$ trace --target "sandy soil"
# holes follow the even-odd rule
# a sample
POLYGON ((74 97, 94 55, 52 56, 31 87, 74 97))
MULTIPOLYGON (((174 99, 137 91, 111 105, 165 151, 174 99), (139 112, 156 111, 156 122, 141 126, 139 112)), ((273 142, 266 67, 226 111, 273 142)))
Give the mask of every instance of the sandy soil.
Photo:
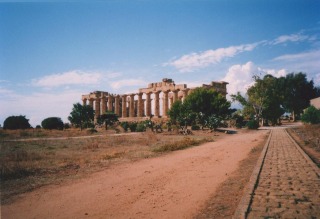
POLYGON ((177 151, 160 157, 142 160, 135 162, 115 165, 104 171, 93 174, 89 177, 61 185, 46 186, 32 192, 21 195, 16 202, 2 206, 2 218, 193 218, 215 192, 218 186, 227 179, 230 174, 237 169, 240 161, 246 158, 252 148, 261 143, 268 131, 262 130, 231 135, 216 142, 212 142, 196 147, 181 151, 177 151))

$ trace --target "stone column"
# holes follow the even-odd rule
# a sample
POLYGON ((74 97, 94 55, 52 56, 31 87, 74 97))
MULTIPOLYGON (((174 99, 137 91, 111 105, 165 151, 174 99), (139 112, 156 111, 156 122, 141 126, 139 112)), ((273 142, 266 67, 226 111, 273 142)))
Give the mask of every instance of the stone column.
POLYGON ((144 98, 142 101, 142 117, 146 116, 145 109, 145 105, 146 101, 144 98))
POLYGON ((96 98, 95 101, 95 117, 97 118, 101 115, 100 108, 100 98, 96 98))
POLYGON ((93 108, 93 105, 94 99, 91 99, 90 97, 89 101, 89 105, 93 108))
POLYGON ((120 99, 119 101, 120 96, 118 95, 116 95, 115 98, 115 115, 116 113, 119 117, 120 115, 120 99))
POLYGON ((180 90, 174 90, 173 93, 173 103, 177 101, 178 99, 178 91, 180 90))
POLYGON ((102 114, 105 114, 107 110, 106 98, 107 97, 103 96, 102 95, 101 102, 102 108, 101 106, 102 110, 102 114))
POLYGON ((166 117, 167 117, 168 105, 168 91, 163 91, 163 116, 166 117))
POLYGON ((185 101, 185 99, 188 95, 189 89, 187 89, 183 90, 182 102, 183 101, 185 101))
POLYGON ((151 113, 151 98, 150 97, 151 93, 146 93, 146 116, 149 117, 150 117, 151 113))
POLYGON ((143 110, 144 106, 142 98, 143 93, 142 95, 142 93, 138 93, 138 105, 137 109, 138 107, 137 111, 138 109, 137 114, 138 117, 142 117, 143 115, 143 110))
POLYGON ((173 103, 173 97, 170 97, 169 99, 170 105, 170 109, 172 107, 173 103))
POLYGON ((135 117, 134 108, 134 95, 136 94, 130 94, 130 104, 129 113, 129 117, 135 117))
POLYGON ((155 100, 154 98, 155 102, 155 116, 158 117, 159 117, 160 113, 159 110, 160 112, 159 107, 159 93, 161 92, 158 91, 153 93, 155 94, 155 98, 155 100))
POLYGON ((81 101, 83 101, 83 106, 87 105, 87 99, 85 98, 81 101))
POLYGON ((127 95, 122 95, 122 115, 123 119, 125 117, 127 117, 127 95))
POLYGON ((113 98, 110 94, 108 97, 108 111, 112 112, 113 110, 113 104, 112 106, 113 100, 113 98))

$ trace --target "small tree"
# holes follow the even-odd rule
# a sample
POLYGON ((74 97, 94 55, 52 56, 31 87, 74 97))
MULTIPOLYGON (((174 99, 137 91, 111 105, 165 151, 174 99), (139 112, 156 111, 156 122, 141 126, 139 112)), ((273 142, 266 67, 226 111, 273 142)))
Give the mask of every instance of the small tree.
POLYGON ((211 131, 216 131, 216 130, 220 125, 222 121, 222 120, 219 116, 215 115, 212 115, 208 117, 208 122, 207 126, 209 127, 211 131))
POLYGON ((94 115, 94 111, 92 107, 90 105, 86 105, 82 106, 80 103, 77 103, 73 105, 73 108, 68 119, 71 123, 77 127, 80 127, 80 131, 81 130, 84 128, 88 128, 93 126, 94 115))
POLYGON ((106 113, 99 116, 97 120, 97 123, 100 125, 105 124, 105 128, 107 131, 107 126, 111 126, 120 120, 118 120, 118 115, 112 112, 107 111, 106 113))
POLYGON ((305 123, 316 124, 320 123, 320 110, 315 108, 314 106, 311 106, 307 108, 301 118, 301 120, 305 123))
POLYGON ((45 119, 44 119, 41 124, 41 126, 45 129, 46 129, 53 130, 51 129, 63 130, 64 126, 64 124, 62 120, 60 119, 62 118, 56 117, 50 117, 45 119))
POLYGON ((26 119, 26 116, 19 115, 21 116, 11 116, 7 117, 5 121, 4 120, 4 124, 3 128, 6 129, 14 130, 19 129, 27 129, 31 128, 31 126, 28 119, 26 119))

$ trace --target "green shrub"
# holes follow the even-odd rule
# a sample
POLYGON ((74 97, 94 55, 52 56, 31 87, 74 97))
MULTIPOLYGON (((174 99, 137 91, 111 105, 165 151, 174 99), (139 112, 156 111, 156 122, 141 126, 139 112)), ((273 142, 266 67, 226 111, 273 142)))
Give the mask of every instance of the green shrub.
POLYGON ((138 132, 142 132, 146 131, 146 127, 145 122, 141 122, 137 124, 136 131, 138 132))
POLYGON ((316 124, 320 123, 320 110, 314 107, 315 106, 311 106, 307 108, 301 118, 301 120, 305 123, 316 124))
POLYGON ((4 124, 3 128, 6 129, 14 130, 19 129, 27 129, 31 128, 31 125, 29 124, 29 120, 25 118, 26 117, 21 115, 19 116, 11 116, 7 117, 5 121, 4 120, 4 124))
POLYGON ((121 122, 120 125, 124 130, 126 133, 128 131, 129 127, 129 123, 125 121, 126 122, 121 122))
POLYGON ((137 127, 138 123, 136 122, 130 122, 129 124, 129 128, 131 132, 136 132, 137 127))
POLYGON ((198 125, 192 125, 191 128, 191 130, 200 130, 200 126, 198 125))
POLYGON ((255 120, 249 120, 246 125, 248 128, 249 129, 258 129, 259 127, 259 122, 255 120))
POLYGON ((69 123, 64 123, 64 129, 69 129, 71 127, 69 123))
POLYGON ((62 118, 56 117, 51 117, 44 119, 41 123, 42 127, 45 129, 46 129, 53 130, 51 129, 63 130, 64 126, 64 124, 62 120, 60 119, 62 118))

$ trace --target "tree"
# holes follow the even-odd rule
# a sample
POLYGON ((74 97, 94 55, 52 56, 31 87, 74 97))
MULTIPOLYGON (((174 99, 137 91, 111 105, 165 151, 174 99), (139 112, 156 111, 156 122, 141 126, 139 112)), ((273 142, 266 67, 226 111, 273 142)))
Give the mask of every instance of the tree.
POLYGON ((260 120, 263 126, 264 121, 270 120, 272 124, 276 124, 281 115, 284 113, 281 103, 282 103, 282 95, 281 88, 279 84, 278 79, 270 75, 265 75, 262 79, 257 76, 254 77, 255 81, 255 84, 247 90, 247 98, 243 97, 239 92, 235 95, 231 95, 233 101, 237 101, 244 107, 243 111, 244 115, 259 122, 260 120))
POLYGON ((223 95, 216 91, 212 89, 209 89, 201 87, 197 88, 191 92, 191 94, 186 97, 184 104, 187 111, 189 111, 197 113, 203 113, 207 118, 213 114, 217 115, 223 118, 230 114, 230 106, 231 106, 230 102, 226 100, 226 99, 223 95))
POLYGON ((270 121, 272 125, 276 125, 280 119, 281 115, 283 115, 285 111, 284 110, 282 106, 283 98, 283 93, 281 92, 282 88, 279 82, 279 79, 274 77, 270 75, 266 75, 263 79, 265 86, 264 96, 266 97, 263 106, 262 118, 268 123, 268 121, 270 121))
POLYGON ((107 127, 108 125, 110 126, 114 124, 119 121, 118 119, 118 115, 112 112, 108 111, 106 113, 99 116, 97 120, 97 123, 101 125, 104 124, 105 124, 105 128, 107 131, 107 127))
POLYGON ((241 114, 243 114, 246 119, 250 119, 254 117, 255 115, 255 111, 253 107, 252 103, 249 102, 248 97, 246 97, 242 96, 240 92, 237 92, 237 94, 234 94, 230 95, 233 102, 238 102, 240 103, 242 107, 241 114))
POLYGON ((50 130, 54 129, 63 130, 64 126, 64 124, 62 120, 60 119, 62 118, 56 117, 50 117, 45 119, 41 122, 41 126, 45 129, 49 129, 50 130))
POLYGON ((176 101, 172 106, 168 113, 174 125, 177 121, 185 130, 188 125, 196 125, 197 122, 203 126, 208 125, 209 118, 212 116, 222 119, 226 118, 230 113, 230 102, 226 100, 226 98, 216 91, 212 89, 202 88, 196 88, 192 93, 188 95, 183 103, 180 101, 176 101))
POLYGON ((25 116, 19 115, 21 116, 10 116, 5 119, 3 128, 6 129, 14 130, 19 129, 27 129, 31 128, 31 126, 28 119, 26 119, 26 116, 25 116))
POLYGON ((301 118, 304 123, 316 124, 320 123, 320 110, 314 107, 315 106, 311 106, 309 107, 308 107, 302 115, 302 118, 301 118))
POLYGON ((89 105, 84 105, 84 106, 79 103, 75 103, 77 104, 73 104, 73 108, 68 119, 71 123, 77 127, 80 127, 80 131, 81 130, 84 128, 88 128, 93 126, 94 116, 94 112, 93 108, 89 105))
POLYGON ((281 91, 284 95, 283 105, 286 111, 292 113, 293 120, 296 121, 296 116, 302 113, 304 109, 310 105, 309 100, 316 97, 319 91, 318 88, 315 88, 312 80, 308 81, 305 74, 300 72, 301 73, 293 73, 289 74, 284 77, 280 78, 281 82, 282 91, 281 91))

